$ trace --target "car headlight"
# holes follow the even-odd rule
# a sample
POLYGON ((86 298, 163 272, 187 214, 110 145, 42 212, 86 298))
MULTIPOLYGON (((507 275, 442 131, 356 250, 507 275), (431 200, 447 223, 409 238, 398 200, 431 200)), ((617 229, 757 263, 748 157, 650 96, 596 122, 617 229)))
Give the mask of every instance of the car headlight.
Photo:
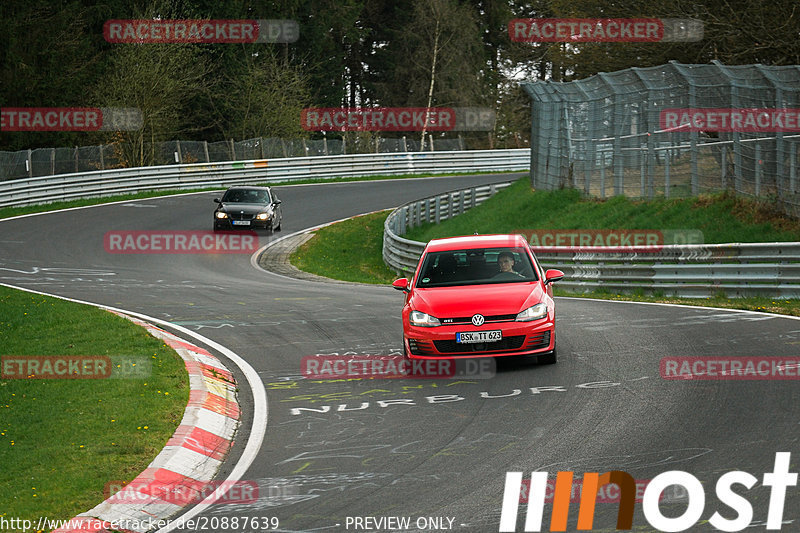
POLYGON ((264 213, 259 213, 256 218, 259 220, 267 220, 270 218, 271 214, 270 212, 262 212, 264 213))
POLYGON ((216 214, 216 218, 220 219, 224 219, 227 218, 227 213, 220 211, 219 210, 216 214))
POLYGON ((546 318, 548 312, 547 303, 541 302, 522 311, 518 313, 515 320, 524 322, 536 320, 546 318))
POLYGON ((432 316, 422 312, 418 311, 412 311, 410 314, 410 323, 415 326, 427 327, 431 327, 440 326, 441 324, 438 318, 432 316))

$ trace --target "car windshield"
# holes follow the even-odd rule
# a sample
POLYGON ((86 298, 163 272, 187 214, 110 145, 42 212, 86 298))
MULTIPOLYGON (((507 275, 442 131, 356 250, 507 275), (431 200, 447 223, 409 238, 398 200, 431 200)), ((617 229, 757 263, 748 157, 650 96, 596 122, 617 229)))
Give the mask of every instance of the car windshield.
POLYGON ((498 247, 436 252, 427 253, 418 276, 416 286, 420 288, 486 284, 536 281, 538 278, 529 255, 523 248, 498 247))
POLYGON ((224 195, 221 202, 228 203, 244 203, 265 204, 269 203, 269 193, 266 191, 243 189, 229 189, 224 195))

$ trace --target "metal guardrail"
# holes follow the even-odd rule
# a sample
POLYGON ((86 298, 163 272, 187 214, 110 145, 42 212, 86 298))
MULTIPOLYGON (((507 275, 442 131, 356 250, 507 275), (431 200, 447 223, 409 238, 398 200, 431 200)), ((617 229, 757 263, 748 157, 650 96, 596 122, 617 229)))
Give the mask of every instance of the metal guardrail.
MULTIPOLYGON (((764 296, 775 298, 800 298, 800 242, 780 242, 776 243, 753 243, 666 245, 653 252, 599 252, 577 251, 565 246, 563 251, 551 252, 555 247, 548 247, 548 253, 538 253, 537 258, 545 267, 562 269, 566 276, 557 286, 570 290, 587 291, 602 289, 621 293, 639 291, 684 297, 710 297, 722 292, 729 297, 764 296)), ((437 222, 481 203, 495 191, 479 191, 475 188, 423 199, 403 205, 389 215, 384 226, 383 259, 390 268, 407 275, 415 270, 426 243, 405 239, 401 235, 422 221, 437 222), (464 198, 482 198, 471 202, 464 198)))
POLYGON ((0 182, 0 207, 20 206, 81 198, 133 193, 149 190, 186 189, 309 179, 323 179, 380 175, 419 174, 438 172, 513 171, 528 170, 530 161, 530 149, 492 150, 363 154, 286 158, 231 162, 189 164, 109 170, 12 180, 0 182))
POLYGON ((438 223, 442 220, 452 217, 480 204, 500 190, 509 186, 512 182, 495 183, 442 194, 409 203, 399 207, 388 216, 384 224, 383 253, 384 262, 392 268, 399 272, 411 273, 415 270, 420 256, 426 244, 401 237, 407 230, 424 222, 438 223))
POLYGON ((659 292, 680 297, 709 297, 721 292, 730 297, 763 296, 778 298, 800 298, 800 242, 773 243, 742 243, 694 245, 666 245, 657 253, 593 253, 569 251, 537 254, 538 259, 545 265, 561 269, 566 276, 558 285, 562 288, 579 291, 590 291, 601 288, 609 291, 626 292, 641 290, 647 293, 659 292))

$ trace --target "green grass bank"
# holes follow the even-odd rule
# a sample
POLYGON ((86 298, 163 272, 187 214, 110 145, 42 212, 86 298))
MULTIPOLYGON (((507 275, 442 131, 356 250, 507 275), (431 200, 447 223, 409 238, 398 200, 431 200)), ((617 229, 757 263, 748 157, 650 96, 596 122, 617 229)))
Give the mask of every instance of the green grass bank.
POLYGON ((0 380, 0 517, 36 520, 40 517, 68 519, 95 506, 107 497, 103 490, 111 481, 129 481, 139 474, 161 450, 180 423, 188 400, 188 376, 182 359, 169 347, 130 321, 97 308, 0 286, 0 353, 5 361, 12 356, 109 356, 116 367, 106 379, 55 379, 29 378, 0 380), (131 364, 140 366, 134 373, 131 364))
MULTIPOLYGON (((771 205, 725 194, 710 195, 692 198, 640 201, 617 197, 605 200, 583 199, 579 191, 571 190, 547 191, 531 191, 527 178, 523 178, 477 207, 439 224, 425 224, 410 231, 403 237, 423 242, 435 238, 478 233, 503 233, 529 229, 680 229, 701 230, 705 243, 800 241, 800 221, 787 218, 771 205)), ((291 262, 302 270, 339 280, 387 284, 399 277, 384 264, 381 256, 383 224, 390 210, 345 221, 318 230, 314 237, 292 253, 291 262), (358 248, 363 253, 350 253, 358 248)), ((561 290, 556 283, 556 295, 636 301, 671 303, 761 311, 800 316, 800 301, 765 298, 728 298, 722 295, 709 298, 678 298, 640 294, 625 295, 601 290, 578 293, 561 290)))

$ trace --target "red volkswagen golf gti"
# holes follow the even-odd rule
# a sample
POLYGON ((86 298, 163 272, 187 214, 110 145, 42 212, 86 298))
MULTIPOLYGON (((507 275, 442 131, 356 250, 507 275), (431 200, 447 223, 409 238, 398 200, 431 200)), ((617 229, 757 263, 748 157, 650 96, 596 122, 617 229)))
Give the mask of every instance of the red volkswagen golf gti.
POLYGON ((563 279, 564 273, 555 269, 544 271, 522 235, 476 235, 432 240, 425 248, 411 282, 404 278, 395 281, 392 286, 407 293, 402 313, 405 354, 412 359, 514 356, 535 356, 540 363, 555 363, 557 359, 555 332, 555 310, 551 283, 563 279))

